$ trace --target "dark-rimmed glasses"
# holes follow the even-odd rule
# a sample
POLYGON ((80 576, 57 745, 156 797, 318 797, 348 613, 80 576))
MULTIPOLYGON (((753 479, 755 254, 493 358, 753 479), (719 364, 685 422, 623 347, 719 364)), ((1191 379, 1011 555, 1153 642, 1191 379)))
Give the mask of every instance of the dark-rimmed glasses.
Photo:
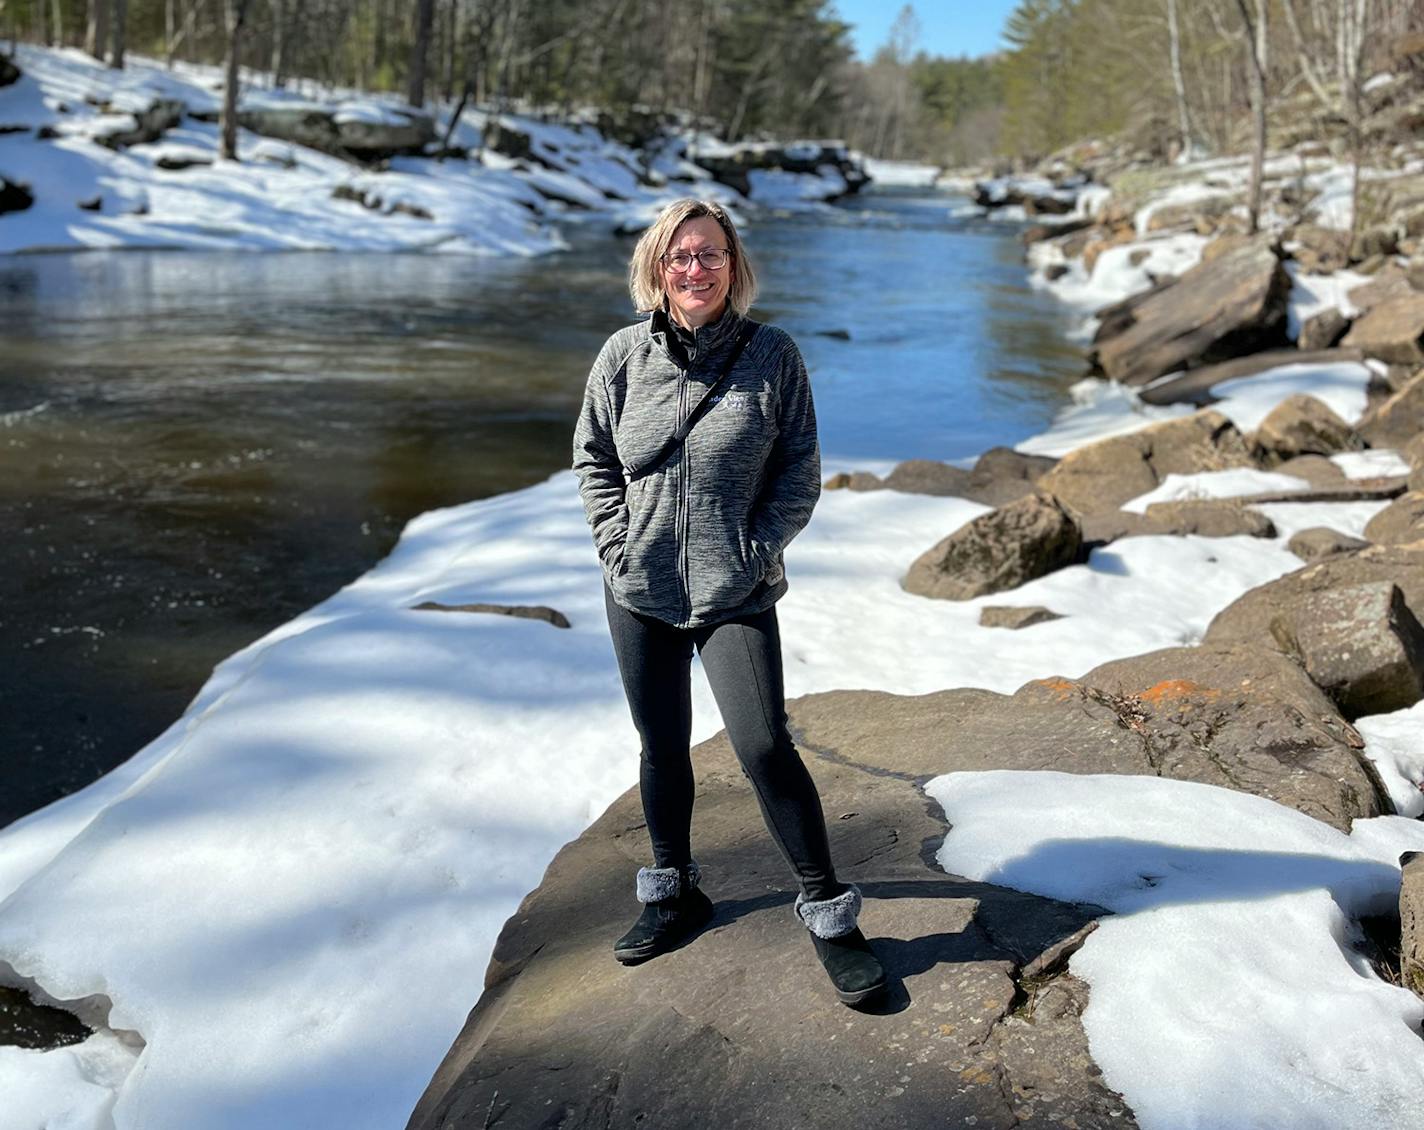
POLYGON ((660 261, 670 272, 683 273, 690 269, 694 257, 706 271, 720 270, 726 266, 729 258, 729 248, 705 248, 693 253, 682 251, 667 253, 660 257, 660 261))

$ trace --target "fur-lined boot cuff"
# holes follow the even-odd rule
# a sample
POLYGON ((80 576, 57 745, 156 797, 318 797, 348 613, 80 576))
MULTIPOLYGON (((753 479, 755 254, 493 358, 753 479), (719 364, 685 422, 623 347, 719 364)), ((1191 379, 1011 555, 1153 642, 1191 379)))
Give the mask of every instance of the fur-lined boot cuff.
POLYGON ((812 934, 823 939, 833 939, 849 933, 856 928, 858 916, 862 906, 862 896, 858 887, 852 884, 841 894, 828 900, 812 901, 806 899, 804 893, 797 896, 794 909, 799 919, 812 934))
POLYGON ((674 867, 664 868, 639 868, 636 880, 636 894, 639 902, 645 903, 665 901, 698 886, 700 881, 700 871, 696 862, 691 862, 685 870, 674 867))

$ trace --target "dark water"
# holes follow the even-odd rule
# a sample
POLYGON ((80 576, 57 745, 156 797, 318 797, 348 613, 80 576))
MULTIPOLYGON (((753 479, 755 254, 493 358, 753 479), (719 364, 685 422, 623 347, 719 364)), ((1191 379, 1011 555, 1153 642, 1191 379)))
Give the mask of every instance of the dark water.
MULTIPOLYGON (((574 232, 572 252, 528 261, 423 256, 130 252, 0 258, 0 781, 0 826, 91 781, 148 742, 180 714, 216 662, 361 574, 390 549, 404 523, 418 512, 529 485, 568 465, 570 432, 589 362, 608 332, 631 319, 623 276, 631 241, 574 232)), ((814 374, 826 453, 867 460, 926 455, 953 459, 1042 430, 1082 365, 1064 341, 1065 314, 1028 288, 1014 231, 948 219, 951 197, 889 193, 859 199, 828 217, 759 219, 747 233, 764 281, 757 316, 784 324, 800 340, 814 374)))

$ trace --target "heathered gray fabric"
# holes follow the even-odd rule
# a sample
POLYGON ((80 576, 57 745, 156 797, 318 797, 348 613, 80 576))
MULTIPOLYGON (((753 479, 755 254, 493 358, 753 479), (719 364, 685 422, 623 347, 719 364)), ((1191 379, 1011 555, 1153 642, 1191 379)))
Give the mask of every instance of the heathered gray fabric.
POLYGON ((781 553, 809 519, 820 491, 820 465, 813 401, 804 363, 791 337, 772 325, 759 326, 711 404, 686 439, 660 467, 629 483, 622 468, 645 464, 688 416, 720 372, 746 320, 729 310, 718 322, 698 329, 687 370, 678 366, 668 348, 666 322, 659 318, 625 327, 608 339, 592 368, 574 438, 573 468, 610 590, 620 606, 687 629, 767 609, 787 591, 781 553))

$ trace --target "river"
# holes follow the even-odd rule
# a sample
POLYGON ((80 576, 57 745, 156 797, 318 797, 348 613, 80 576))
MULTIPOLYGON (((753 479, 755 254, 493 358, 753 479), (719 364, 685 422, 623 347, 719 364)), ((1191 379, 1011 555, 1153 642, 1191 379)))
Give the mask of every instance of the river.
MULTIPOLYGON (((143 746, 179 716, 217 662, 358 576, 389 551, 405 522, 420 512, 530 485, 568 465, 570 433, 589 363, 608 332, 632 319, 623 277, 632 242, 573 227, 568 253, 517 260, 409 255, 104 252, 0 258, 0 767, 0 826, 90 782, 143 746)), ((803 347, 821 403, 821 436, 828 467, 881 464, 902 457, 960 459, 1043 430, 1084 368, 1066 336, 1072 314, 1028 287, 1016 228, 952 214, 962 200, 934 192, 868 192, 829 212, 758 218, 745 233, 762 281, 756 316, 785 326, 803 347)))

